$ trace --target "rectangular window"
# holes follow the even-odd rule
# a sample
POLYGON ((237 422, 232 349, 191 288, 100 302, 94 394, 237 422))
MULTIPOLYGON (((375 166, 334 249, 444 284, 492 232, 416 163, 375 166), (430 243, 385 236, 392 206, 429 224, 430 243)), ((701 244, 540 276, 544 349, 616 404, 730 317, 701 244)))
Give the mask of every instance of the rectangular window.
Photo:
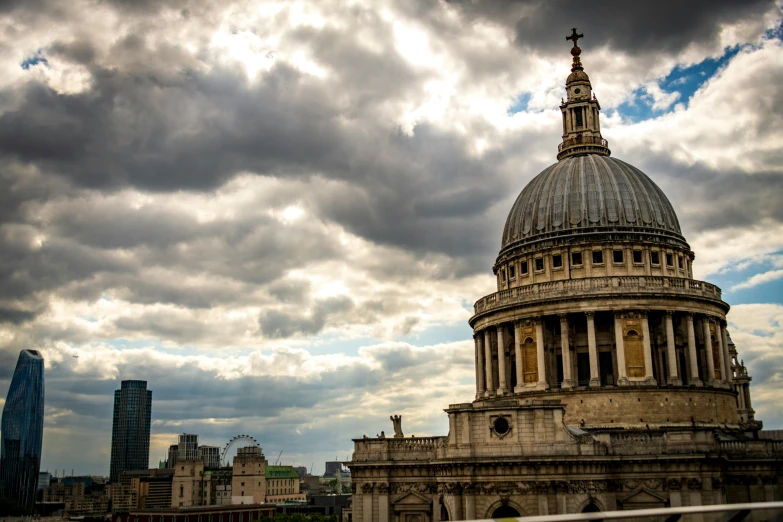
POLYGON ((683 269, 683 257, 679 255, 678 260, 679 269, 683 269))
POLYGON ((650 255, 651 257, 651 264, 655 265, 659 265, 660 263, 660 256, 658 251, 651 251, 650 255))
POLYGON ((593 251, 592 254, 592 263, 595 264, 603 264, 603 251, 598 250, 600 251, 593 251))
POLYGON ((528 262, 526 261, 522 261, 520 264, 520 272, 523 276, 524 275, 528 274, 528 262))
POLYGON ((583 125, 583 116, 582 107, 577 107, 575 110, 576 122, 576 126, 578 127, 582 127, 583 125))
POLYGON ((505 268, 502 268, 501 271, 501 277, 502 281, 506 281, 506 275, 505 268))
POLYGON ((613 253, 613 262, 619 264, 623 263, 623 251, 621 250, 614 250, 613 253))
POLYGON ((582 265, 582 253, 580 252, 573 252, 572 255, 572 265, 582 265))
POLYGON ((642 251, 640 250, 633 250, 633 262, 636 264, 640 264, 643 262, 642 259, 642 251))
POLYGON ((515 267, 512 263, 512 265, 509 265, 509 277, 510 279, 514 279, 515 277, 515 267))
POLYGON ((666 265, 670 267, 673 267, 673 256, 671 253, 667 253, 666 256, 666 265))
POLYGON ((540 257, 535 259, 535 270, 540 271, 544 270, 544 262, 543 258, 540 257))
POLYGON ((561 254, 554 254, 552 257, 552 266, 555 268, 562 268, 563 265, 562 256, 561 254))

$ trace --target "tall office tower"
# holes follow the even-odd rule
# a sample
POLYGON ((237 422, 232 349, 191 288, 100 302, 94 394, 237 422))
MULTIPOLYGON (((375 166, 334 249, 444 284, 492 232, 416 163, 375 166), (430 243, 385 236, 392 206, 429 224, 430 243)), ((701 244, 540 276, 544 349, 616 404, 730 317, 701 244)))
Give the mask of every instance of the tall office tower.
POLYGON ((2 431, 0 448, 0 497, 10 498, 27 507, 33 507, 38 483, 42 445, 44 398, 44 362, 41 354, 34 350, 21 350, 14 372, 2 415, 1 427, 2 431))
POLYGON ((130 380, 121 382, 121 389, 115 391, 114 400, 110 473, 110 479, 112 483, 116 482, 122 472, 149 468, 149 459, 152 391, 147 390, 147 381, 130 380))

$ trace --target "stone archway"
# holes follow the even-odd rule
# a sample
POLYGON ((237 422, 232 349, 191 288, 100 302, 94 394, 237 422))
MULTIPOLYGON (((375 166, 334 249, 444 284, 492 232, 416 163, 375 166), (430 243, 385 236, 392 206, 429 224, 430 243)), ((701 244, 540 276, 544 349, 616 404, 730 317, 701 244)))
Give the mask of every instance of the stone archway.
POLYGON ((517 509, 512 506, 507 504, 497 507, 492 513, 491 518, 495 519, 520 517, 521 513, 517 509))
POLYGON ((581 513, 589 513, 600 512, 601 510, 599 506, 592 501, 591 501, 582 508, 581 513))

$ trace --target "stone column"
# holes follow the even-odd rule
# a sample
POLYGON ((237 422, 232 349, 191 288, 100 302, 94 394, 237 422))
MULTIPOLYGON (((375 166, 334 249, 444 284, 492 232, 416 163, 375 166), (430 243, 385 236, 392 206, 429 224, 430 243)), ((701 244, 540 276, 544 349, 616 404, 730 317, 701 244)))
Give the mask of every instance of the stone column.
POLYGON ((732 360, 728 345, 728 336, 725 321, 720 321, 720 334, 721 338, 725 364, 724 365, 725 370, 724 379, 727 383, 733 383, 732 360))
POLYGON ((498 367, 499 382, 498 385, 497 394, 500 395, 508 394, 509 390, 506 381, 506 365, 505 348, 504 329, 502 325, 498 324, 496 328, 497 334, 498 367))
POLYGON ((650 337, 651 333, 649 328, 648 313, 647 311, 643 311, 641 315, 643 338, 643 346, 645 365, 645 381, 649 384, 656 385, 657 383, 654 377, 650 337))
POLYGON ((717 344, 718 358, 718 366, 720 370, 721 377, 719 382, 723 383, 727 381, 725 367, 726 369, 726 362, 724 353, 724 349, 722 339, 722 335, 720 323, 720 319, 716 323, 717 327, 718 325, 716 340, 717 344))
POLYGON ((476 520, 476 514, 475 497, 473 493, 473 489, 467 487, 463 489, 463 494, 465 501, 465 518, 468 520, 476 520))
POLYGON ((535 321, 537 356, 537 371, 538 377, 537 388, 542 389, 548 389, 549 386, 546 380, 544 344, 543 325, 543 317, 538 317, 535 321))
POLYGON ((741 385, 737 387, 735 391, 737 391, 738 395, 738 410, 742 410, 746 409, 744 397, 744 393, 742 385, 741 385))
POLYGON ((494 390, 492 364, 491 335, 489 329, 485 327, 484 332, 484 349, 485 361, 484 365, 485 369, 485 382, 486 386, 485 397, 494 396, 494 390))
POLYGON ((667 383, 671 385, 678 386, 682 386, 682 381, 679 376, 677 368, 677 358, 674 335, 673 324, 673 311, 667 310, 665 317, 665 326, 667 342, 667 357, 669 377, 667 383))
POLYGON ((477 332, 474 337, 476 350, 477 382, 477 388, 476 399, 482 398, 484 396, 486 389, 484 362, 483 337, 483 333, 477 332))
POLYGON ((518 393, 522 391, 524 387, 524 370, 521 346, 521 321, 515 321, 514 326, 515 335, 514 340, 515 353, 516 359, 515 364, 516 368, 515 368, 517 379, 516 378, 517 385, 514 391, 518 393))
POLYGON ((590 311, 585 312, 587 319, 588 351, 589 349, 590 379, 589 386, 593 387, 600 386, 599 365, 595 333, 594 316, 594 312, 590 311))
POLYGON ((710 317, 704 316, 702 320, 704 341, 708 375, 705 382, 710 385, 715 385, 715 362, 713 359, 712 345, 709 324, 710 326, 710 317))
POLYGON ((373 518, 372 493, 373 489, 373 485, 369 482, 365 482, 361 487, 363 495, 362 494, 363 502, 362 512, 363 518, 363 522, 372 522, 373 518))
POLYGON ((625 357, 624 342, 622 326, 622 314, 618 312, 614 312, 614 326, 617 362, 618 368, 618 385, 623 386, 628 385, 627 373, 627 369, 625 357))
POLYGON ((702 386, 703 383, 699 377, 699 373, 697 352, 695 338, 693 313, 688 312, 686 316, 687 335, 688 339, 688 350, 690 363, 691 375, 689 380, 689 384, 697 386, 702 386))
POLYGON ((382 483, 377 486, 378 494, 379 492, 378 501, 378 522, 390 522, 389 511, 389 483, 382 483))
POLYGON ((561 347, 562 355, 563 377, 563 381, 561 385, 562 389, 568 389, 573 387, 572 372, 569 337, 569 325, 567 317, 567 314, 560 314, 561 347))

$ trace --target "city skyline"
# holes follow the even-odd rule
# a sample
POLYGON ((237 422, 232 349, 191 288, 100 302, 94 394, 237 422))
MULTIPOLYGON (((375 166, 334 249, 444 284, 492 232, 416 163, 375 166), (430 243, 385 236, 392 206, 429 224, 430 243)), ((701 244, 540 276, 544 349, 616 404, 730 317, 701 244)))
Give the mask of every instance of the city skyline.
POLYGON ((560 139, 560 101, 569 63, 563 60, 564 36, 577 26, 602 113, 602 135, 612 143, 612 158, 631 161, 667 193, 696 256, 692 276, 718 284, 731 307, 728 328, 751 374, 755 413, 769 429, 782 428, 783 309, 782 118, 783 52, 780 5, 770 1, 648 6, 616 4, 613 23, 579 3, 498 8, 469 3, 436 3, 426 7, 403 3, 246 3, 220 7, 185 0, 137 5, 70 3, 67 7, 11 5, 0 16, 15 31, 0 37, 10 52, 0 60, 0 178, 9 189, 0 198, 0 361, 0 396, 6 396, 14 359, 21 349, 38 349, 46 359, 47 392, 42 468, 109 475, 113 392, 122 380, 143 379, 155 393, 151 420, 150 461, 164 459, 180 433, 200 434, 200 444, 222 446, 235 435, 247 432, 287 464, 305 466, 350 458, 352 438, 392 431, 389 414, 403 414, 406 434, 446 433, 443 405, 468 401, 475 394, 472 332, 467 323, 475 301, 494 290, 492 267, 509 207, 532 176, 554 161, 560 139))

